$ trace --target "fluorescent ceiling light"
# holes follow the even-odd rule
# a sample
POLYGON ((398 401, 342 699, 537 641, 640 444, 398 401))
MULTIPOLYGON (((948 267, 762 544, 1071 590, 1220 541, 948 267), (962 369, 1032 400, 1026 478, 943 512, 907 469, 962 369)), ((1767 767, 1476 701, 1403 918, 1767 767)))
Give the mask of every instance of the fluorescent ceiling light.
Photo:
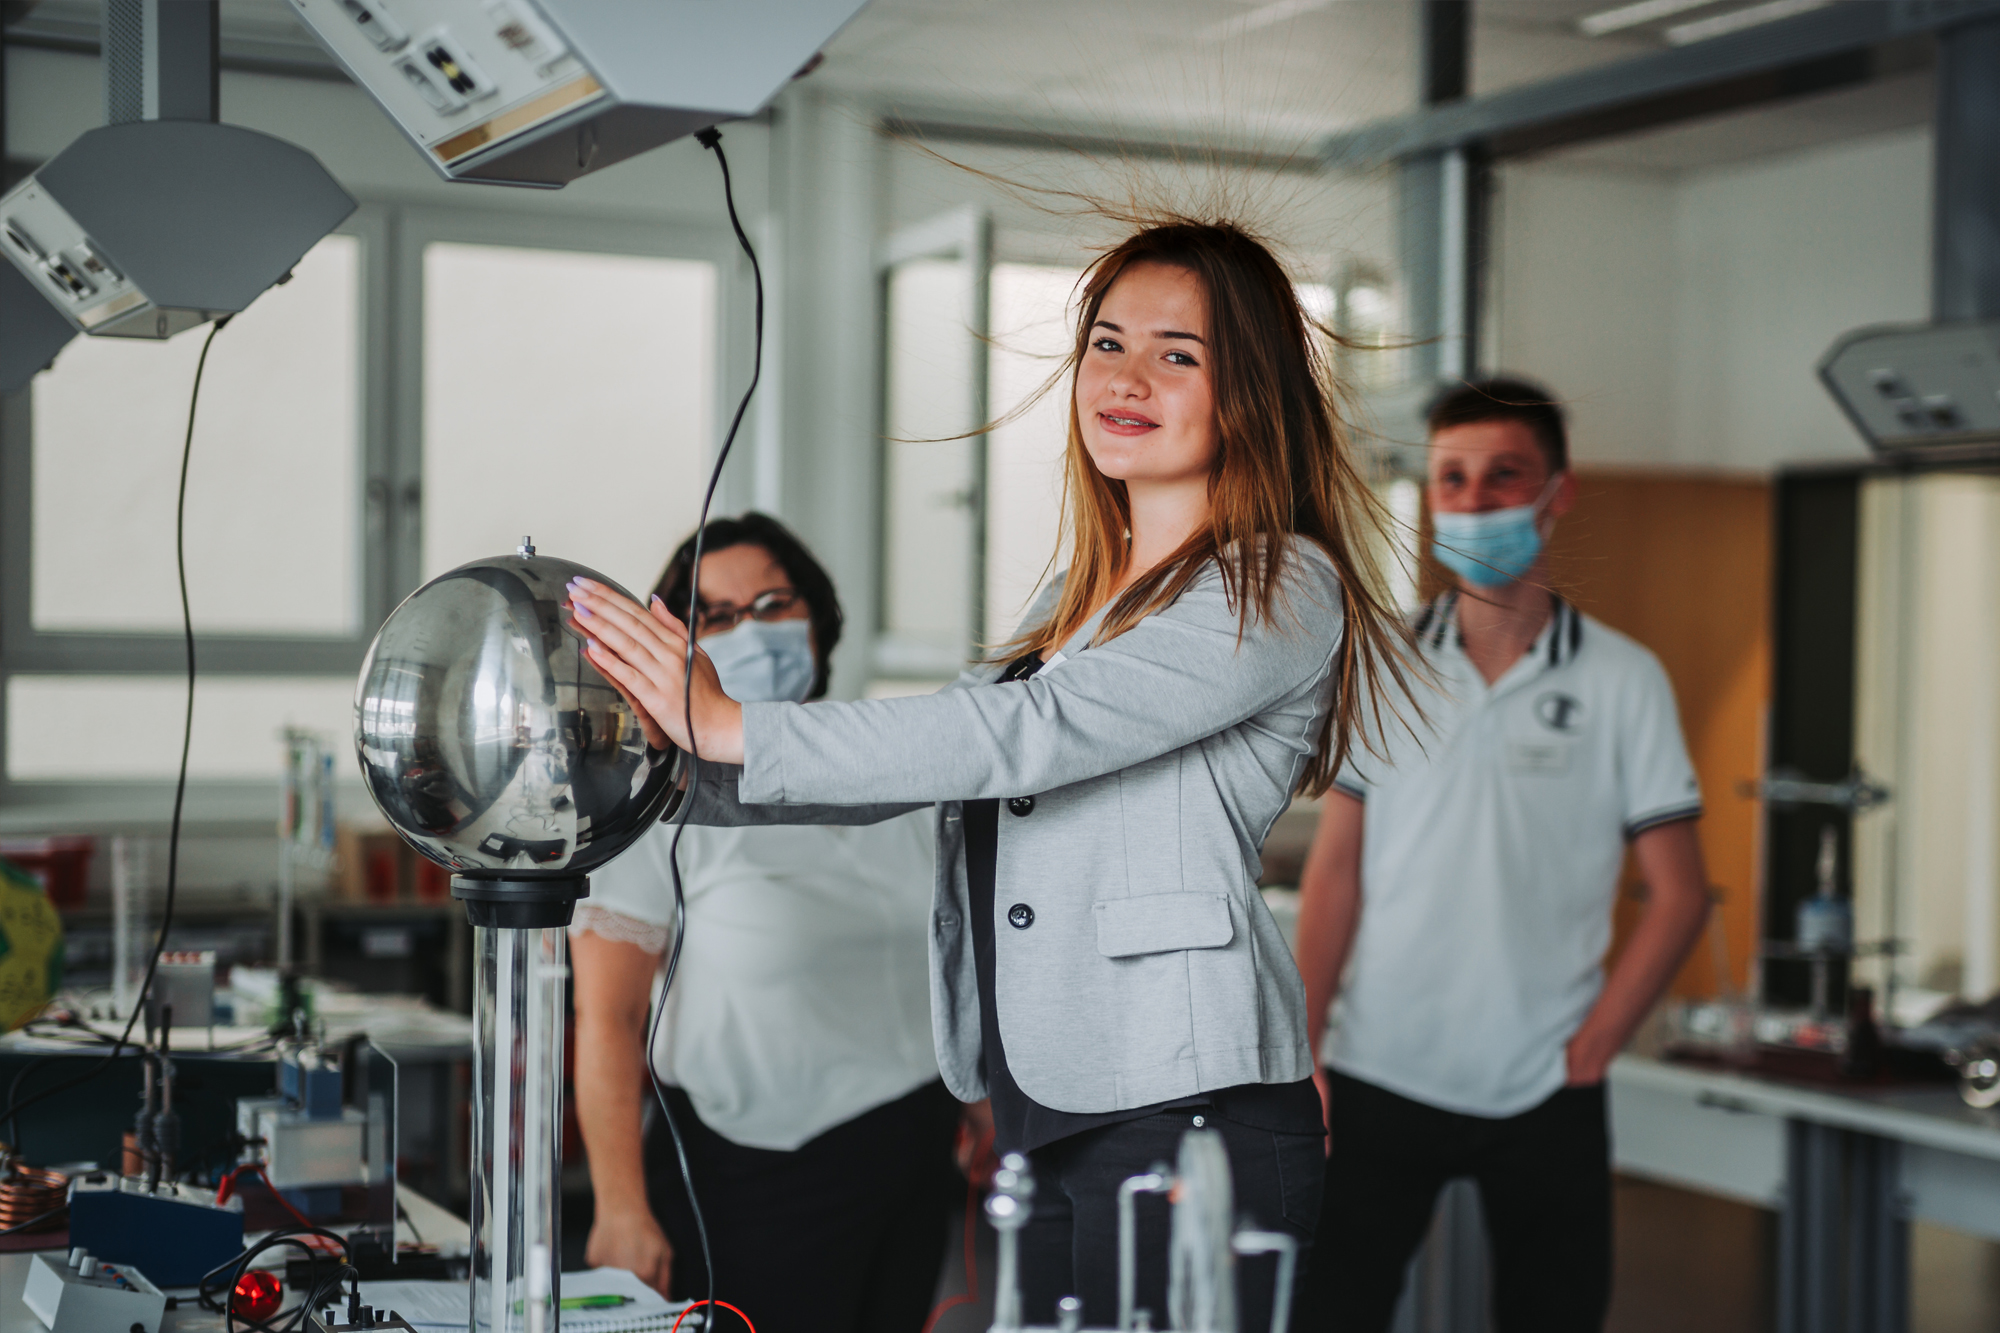
POLYGON ((1649 23, 1711 4, 1716 0, 1640 0, 1580 18, 1576 25, 1579 31, 1588 37, 1599 37, 1615 32, 1649 23))
POLYGON ((1682 46, 1784 19, 1826 6, 1832 0, 1768 0, 1762 3, 1667 28, 1663 34, 1671 45, 1682 46))

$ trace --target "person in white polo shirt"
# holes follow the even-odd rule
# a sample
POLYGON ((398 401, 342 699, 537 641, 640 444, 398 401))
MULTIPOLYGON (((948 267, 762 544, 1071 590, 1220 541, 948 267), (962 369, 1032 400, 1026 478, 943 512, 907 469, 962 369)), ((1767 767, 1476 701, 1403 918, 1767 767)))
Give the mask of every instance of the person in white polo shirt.
POLYGON ((1702 808, 1668 677, 1649 650, 1569 606, 1549 588, 1544 544, 1575 498, 1562 410, 1543 386, 1498 378, 1451 388, 1430 407, 1427 491, 1436 556, 1457 584, 1416 612, 1411 626, 1429 676, 1407 728, 1387 727, 1371 754, 1359 746, 1328 794, 1303 877, 1298 952, 1331 1132, 1323 1210, 1298 1330, 1378 1333, 1390 1326, 1408 1262, 1426 1231, 1442 1185, 1461 1176, 1477 1181, 1493 1259, 1493 1316, 1498 1333, 1600 1330, 1610 1300, 1611 1208, 1605 1069, 1669 983, 1704 924, 1709 897, 1695 827, 1702 808), (1649 890, 1644 914, 1608 976, 1603 969, 1620 866, 1629 848, 1649 890))

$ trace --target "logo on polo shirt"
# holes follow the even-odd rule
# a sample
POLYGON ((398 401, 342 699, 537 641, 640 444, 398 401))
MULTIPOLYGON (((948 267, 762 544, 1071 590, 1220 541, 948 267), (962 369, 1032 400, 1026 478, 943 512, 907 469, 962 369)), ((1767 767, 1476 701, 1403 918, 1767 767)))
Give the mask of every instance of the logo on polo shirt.
POLYGON ((1560 733, 1573 733, 1581 727, 1585 712, 1583 702, 1571 695, 1557 690, 1540 695, 1535 701, 1534 708, 1537 718, 1550 730, 1560 733))

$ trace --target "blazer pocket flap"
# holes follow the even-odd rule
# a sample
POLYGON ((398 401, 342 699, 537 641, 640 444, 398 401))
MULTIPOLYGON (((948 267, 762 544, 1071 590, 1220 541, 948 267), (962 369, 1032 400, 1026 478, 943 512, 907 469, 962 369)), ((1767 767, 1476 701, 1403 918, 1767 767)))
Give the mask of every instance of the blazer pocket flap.
POLYGON ((1227 897, 1219 894, 1165 893, 1095 902, 1098 953, 1109 958, 1226 946, 1233 938, 1233 925, 1227 897))

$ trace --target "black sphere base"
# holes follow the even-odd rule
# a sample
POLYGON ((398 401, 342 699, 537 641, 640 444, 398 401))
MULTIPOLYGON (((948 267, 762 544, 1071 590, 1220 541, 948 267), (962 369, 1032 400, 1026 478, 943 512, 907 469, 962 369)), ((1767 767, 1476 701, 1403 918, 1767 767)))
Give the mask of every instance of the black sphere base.
POLYGON ((569 926, 577 899, 588 896, 587 876, 532 879, 463 874, 452 877, 451 894, 465 903, 469 923, 475 927, 507 929, 555 929, 569 926))

